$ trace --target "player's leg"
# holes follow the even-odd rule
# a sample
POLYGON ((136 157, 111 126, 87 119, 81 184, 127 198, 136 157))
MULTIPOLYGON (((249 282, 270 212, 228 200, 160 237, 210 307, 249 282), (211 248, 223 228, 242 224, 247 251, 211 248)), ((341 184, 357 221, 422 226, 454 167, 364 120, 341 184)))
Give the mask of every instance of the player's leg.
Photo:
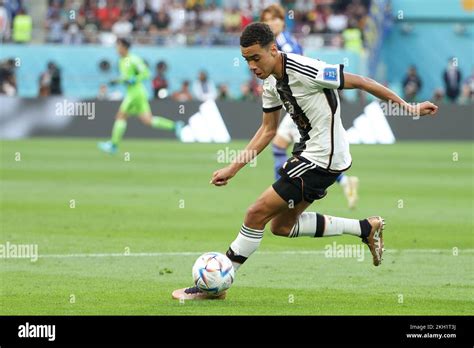
POLYGON ((127 114, 126 112, 129 108, 129 100, 124 105, 125 99, 118 112, 117 112, 112 130, 111 139, 105 142, 98 142, 98 148, 107 153, 111 153, 112 154, 116 152, 118 148, 118 146, 122 139, 127 127, 127 114))
MULTIPOLYGON (((240 266, 257 250, 261 242, 265 225, 276 215, 287 207, 287 203, 276 193, 272 186, 263 192, 256 202, 249 207, 244 218, 244 222, 236 239, 231 244, 226 254, 232 262, 236 272, 240 266)), ((201 291, 196 287, 177 289, 172 294, 173 299, 186 299, 190 300, 203 299, 221 299, 225 297, 225 292, 216 296, 205 293, 201 291)))
POLYGON ((232 242, 226 254, 232 262, 236 272, 242 264, 257 250, 261 242, 266 224, 272 220, 276 216, 287 208, 287 203, 276 193, 274 188, 271 186, 263 192, 256 202, 251 205, 247 210, 244 220, 237 238, 232 242))
POLYGON ((359 181, 358 177, 345 175, 344 173, 341 173, 337 179, 337 181, 340 185, 347 200, 350 209, 354 209, 356 205, 358 198, 358 191, 359 181))
POLYGON ((325 237, 338 236, 344 234, 354 235, 360 237, 365 244, 368 238, 379 229, 383 229, 384 223, 380 217, 371 217, 361 220, 344 218, 321 214, 314 212, 305 212, 306 208, 311 204, 304 201, 297 204, 294 208, 290 208, 277 215, 271 222, 271 230, 273 234, 285 237, 293 238, 305 236, 312 237, 325 237))
POLYGON ((292 209, 289 209, 277 215, 271 222, 271 230, 273 234, 280 236, 292 238, 305 236, 310 237, 328 237, 339 236, 343 234, 347 234, 360 237, 363 243, 367 244, 373 257, 373 264, 376 266, 380 265, 383 251, 383 231, 385 224, 384 220, 378 216, 371 217, 361 220, 338 217, 320 214, 315 212, 304 212, 310 203, 306 202, 301 202, 292 209))
POLYGON ((116 119, 113 126, 111 140, 112 144, 118 147, 118 146, 122 140, 127 128, 127 114, 122 111, 118 110, 120 111, 117 114, 116 119))
MULTIPOLYGON (((273 184, 273 188, 288 205, 288 208, 283 210, 272 219, 271 228, 272 232, 277 235, 291 237, 307 236, 312 237, 324 237, 348 234, 360 237, 368 246, 373 256, 373 262, 376 266, 380 265, 383 249, 383 236, 384 220, 380 217, 373 217, 361 220, 344 218, 321 214, 314 212, 304 212, 311 202, 324 198, 327 193, 326 189, 334 183, 338 175, 320 168, 304 169, 308 164, 303 157, 292 157, 285 164, 282 170, 283 177, 278 180, 273 184)), ((310 163, 310 168, 315 167, 310 163)))
POLYGON ((137 111, 137 95, 128 92, 121 104, 117 113, 114 124, 112 129, 112 133, 110 141, 106 142, 99 143, 98 145, 101 150, 105 152, 111 153, 115 153, 117 151, 118 147, 121 142, 126 130, 127 126, 127 119, 129 115, 136 115, 137 111))
MULTIPOLYGON (((237 237, 231 244, 226 254, 233 264, 235 271, 257 250, 261 242, 266 224, 271 221, 271 229, 273 233, 281 236, 292 237, 308 236, 315 237, 337 236, 345 233, 361 237, 363 242, 368 245, 373 255, 375 266, 380 263, 383 245, 382 234, 384 223, 380 217, 375 217, 362 220, 348 219, 323 215, 312 212, 304 212, 313 200, 310 196, 303 199, 304 193, 301 188, 289 183, 286 178, 281 178, 265 191, 253 205, 248 208, 243 224, 237 237)), ((172 294, 173 299, 195 300, 202 299, 222 299, 226 296, 225 292, 215 295, 208 294, 195 287, 176 289, 172 294)), ((335 177, 323 179, 322 187, 326 188, 335 181, 335 177)), ((312 190, 312 198, 319 199, 325 197, 325 192, 316 197, 314 195, 316 191, 312 190)))
POLYGON ((174 132, 178 139, 181 139, 181 132, 184 125, 184 121, 174 121, 170 119, 166 118, 162 116, 156 116, 152 115, 151 109, 148 100, 143 100, 140 105, 139 116, 140 120, 146 125, 156 129, 160 129, 174 132))

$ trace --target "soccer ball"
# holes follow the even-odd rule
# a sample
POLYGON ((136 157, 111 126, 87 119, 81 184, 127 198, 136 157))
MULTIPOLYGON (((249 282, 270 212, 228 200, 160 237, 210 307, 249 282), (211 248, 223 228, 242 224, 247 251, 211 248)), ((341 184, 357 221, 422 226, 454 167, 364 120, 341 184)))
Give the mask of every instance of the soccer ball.
POLYGON ((194 264, 192 272, 195 285, 202 291, 213 294, 218 294, 228 289, 232 285, 234 278, 234 269, 231 261, 223 254, 216 252, 208 252, 199 257, 194 264))

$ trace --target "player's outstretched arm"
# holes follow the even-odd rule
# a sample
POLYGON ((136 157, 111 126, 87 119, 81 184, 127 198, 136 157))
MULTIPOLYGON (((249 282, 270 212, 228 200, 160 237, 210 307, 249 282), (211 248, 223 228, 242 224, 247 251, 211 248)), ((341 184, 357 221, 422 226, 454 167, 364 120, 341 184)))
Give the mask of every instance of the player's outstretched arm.
POLYGON ((427 101, 413 105, 409 104, 397 95, 396 93, 370 78, 350 73, 344 73, 344 89, 350 89, 357 88, 365 91, 385 101, 391 101, 402 106, 412 114, 417 116, 432 115, 436 114, 438 107, 434 104, 428 101, 427 101))
POLYGON ((238 171, 251 161, 262 151, 266 148, 276 134, 280 112, 279 110, 267 113, 263 112, 263 117, 262 124, 254 136, 246 147, 232 163, 226 167, 218 170, 214 172, 210 183, 219 186, 226 185, 231 178, 236 175, 238 171))

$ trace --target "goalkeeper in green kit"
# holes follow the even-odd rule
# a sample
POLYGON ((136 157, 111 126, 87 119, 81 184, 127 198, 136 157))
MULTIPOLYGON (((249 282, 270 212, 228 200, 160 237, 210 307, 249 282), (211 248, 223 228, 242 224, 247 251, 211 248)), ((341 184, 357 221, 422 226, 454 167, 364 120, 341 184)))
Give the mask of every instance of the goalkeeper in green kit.
POLYGON ((180 139, 181 131, 184 125, 182 121, 174 121, 161 116, 154 116, 152 115, 147 92, 142 82, 150 78, 150 71, 141 58, 135 55, 129 54, 130 42, 125 39, 117 39, 117 51, 120 56, 119 67, 121 78, 111 81, 110 84, 124 83, 127 87, 126 95, 120 106, 112 131, 111 141, 101 142, 98 143, 99 150, 112 154, 117 152, 118 146, 123 137, 127 127, 127 120, 128 116, 138 116, 143 123, 154 128, 167 130, 175 132, 176 136, 180 139))

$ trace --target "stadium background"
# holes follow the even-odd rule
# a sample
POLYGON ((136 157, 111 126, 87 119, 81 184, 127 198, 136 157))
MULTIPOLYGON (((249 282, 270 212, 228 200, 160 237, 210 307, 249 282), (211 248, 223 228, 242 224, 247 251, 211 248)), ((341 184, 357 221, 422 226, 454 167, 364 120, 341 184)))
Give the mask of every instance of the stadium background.
MULTIPOLYGON (((287 28, 300 40, 306 55, 346 66, 346 71, 371 76, 413 102, 429 99, 441 106, 438 117, 419 120, 388 115, 386 119, 397 140, 393 145, 353 145, 354 165, 351 171, 362 179, 360 208, 354 212, 348 211, 335 187, 320 208, 333 215, 364 216, 376 212, 387 216, 394 237, 387 242, 393 249, 385 263, 386 273, 375 272, 353 260, 314 259, 313 250, 322 250, 330 241, 298 240, 289 244, 267 232, 261 252, 239 277, 228 303, 177 307, 169 298, 170 291, 189 282, 191 265, 198 252, 225 249, 236 233, 247 206, 272 180, 270 152, 264 152, 255 171, 247 169, 224 191, 208 191, 208 177, 217 168, 216 153, 224 148, 241 149, 256 129, 261 118, 260 83, 251 76, 239 50, 238 37, 243 26, 259 17, 260 10, 273 1, 60 0, 54 1, 0 0, 0 100, 2 243, 38 243, 41 257, 35 264, 19 260, 2 260, 2 314, 443 314, 472 314, 472 148, 474 88, 474 2, 469 0, 353 0, 281 1, 288 11, 287 28), (202 104, 192 93, 192 84, 203 69, 216 86, 216 104, 233 140, 228 144, 180 144, 167 133, 150 130, 132 120, 123 144, 133 160, 105 157, 95 149, 96 140, 108 138, 123 90, 105 85, 119 73, 114 43, 117 36, 133 37, 132 51, 147 60, 153 77, 147 81, 153 112, 188 122, 202 104), (91 102, 95 108, 94 118, 58 114, 56 106, 64 102, 91 102), (449 98, 443 75, 449 63, 460 73, 455 96, 449 98), (158 62, 165 62, 167 86, 156 94, 153 85, 158 62), (413 64, 423 84, 414 94, 404 82, 408 70, 413 64), (175 94, 186 80, 190 83, 191 98, 183 102, 175 94), (126 248, 137 258, 113 258, 126 248), (374 274, 378 275, 377 296, 365 284, 374 283, 374 274), (298 296, 294 306, 288 306, 288 294, 298 296), (78 202, 74 215, 68 203, 73 198, 78 202), (75 307, 70 302, 71 293, 79 297, 75 307), (315 303, 314 292, 326 300, 315 303), (300 264, 312 265, 304 273, 300 264), (457 258, 452 257, 454 249, 461 250, 457 258), (286 252, 284 260, 279 257, 278 250, 286 252), (369 305, 374 298, 379 306, 369 305)), ((343 91, 343 123, 348 130, 373 99, 362 93, 343 91)), ((361 138, 359 144, 384 143, 383 139, 361 138)), ((336 242, 353 242, 345 237, 336 242)))

